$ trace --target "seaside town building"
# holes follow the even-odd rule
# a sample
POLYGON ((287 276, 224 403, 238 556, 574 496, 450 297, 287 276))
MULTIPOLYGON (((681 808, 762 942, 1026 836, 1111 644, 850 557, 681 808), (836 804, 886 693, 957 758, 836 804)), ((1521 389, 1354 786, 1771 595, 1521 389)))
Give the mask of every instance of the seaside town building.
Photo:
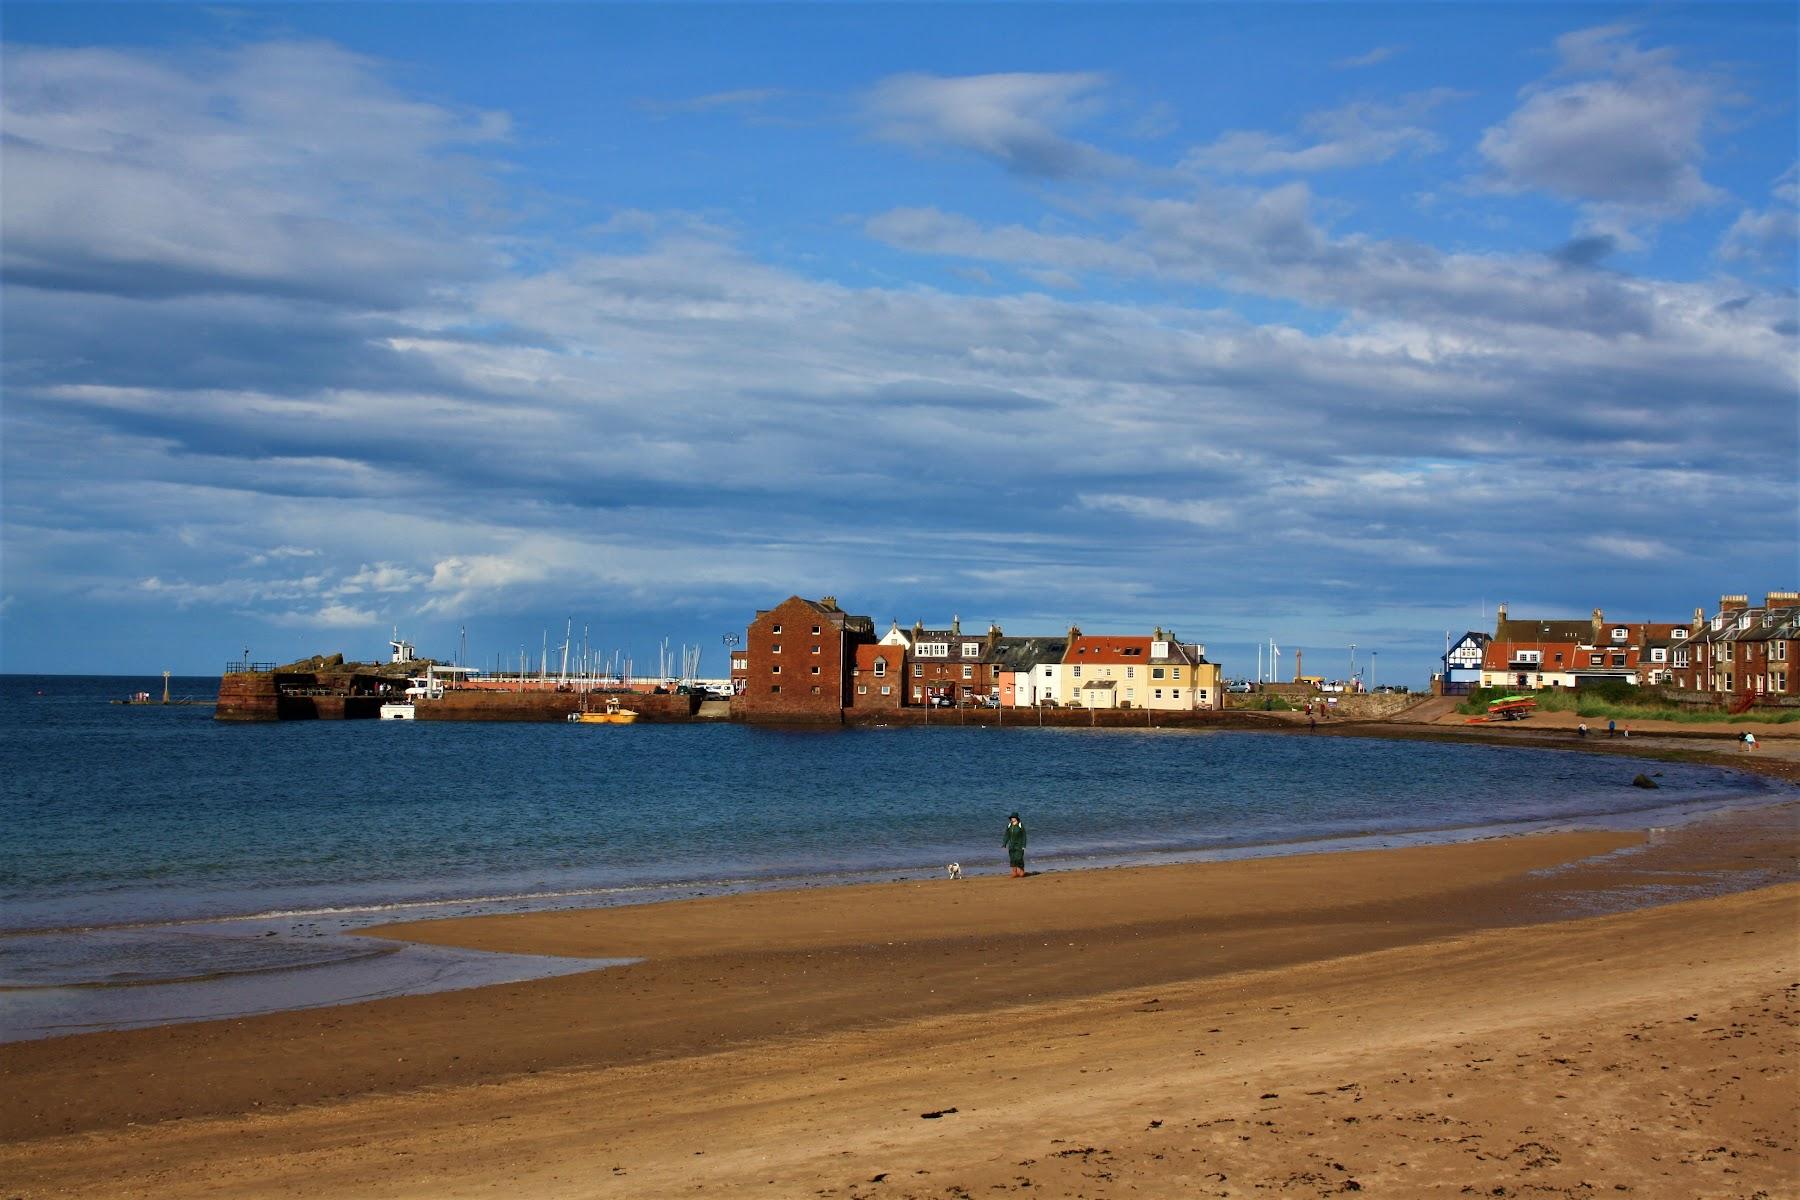
POLYGON ((853 700, 852 682, 857 663, 856 646, 875 642, 871 618, 844 613, 831 595, 814 601, 793 595, 772 609, 759 611, 748 627, 745 640, 743 682, 733 701, 743 717, 753 720, 837 720, 853 700))
POLYGON ((1205 661, 1202 645, 1179 643, 1159 628, 1149 637, 1084 635, 1072 629, 1062 664, 1060 688, 1071 704, 1086 708, 1149 708, 1161 710, 1189 710, 1222 706, 1217 666, 1205 661))
POLYGON ((896 709, 903 706, 906 687, 904 646, 876 643, 856 646, 850 707, 858 709, 896 709))
POLYGON ((1767 592, 1760 607, 1750 605, 1747 594, 1722 595, 1718 611, 1709 620, 1696 608, 1686 636, 1673 647, 1670 684, 1675 690, 1690 693, 1709 693, 1726 702, 1748 704, 1760 698, 1800 697, 1800 681, 1793 666, 1800 657, 1800 592, 1767 592))
POLYGON ((1060 666, 1070 640, 1066 637, 1020 637, 1002 638, 996 649, 996 662, 1000 692, 1000 702, 1003 707, 1034 707, 1040 705, 1060 705, 1060 666))
POLYGON ((1474 687, 1482 686, 1482 673, 1485 650, 1492 639, 1488 634, 1477 631, 1466 631, 1458 641, 1447 648, 1444 658, 1443 694, 1465 694, 1474 687))
POLYGON ((896 621, 881 641, 885 645, 906 647, 907 705, 972 705, 998 701, 999 685, 996 649, 1003 635, 998 625, 991 625, 984 635, 964 634, 957 617, 947 629, 929 629, 916 621, 909 632, 901 629, 896 621))
MULTIPOLYGON (((1495 635, 1482 646, 1480 681, 1481 687, 1520 690, 1582 687, 1610 681, 1636 685, 1666 683, 1672 675, 1676 646, 1685 639, 1686 628, 1678 624, 1646 622, 1607 622, 1602 609, 1594 608, 1588 620, 1522 620, 1509 618, 1505 604, 1498 607, 1495 635)), ((1482 635, 1468 634, 1455 648, 1464 660, 1470 655, 1472 639, 1482 635)), ((1446 685, 1450 679, 1450 655, 1446 656, 1446 685)))

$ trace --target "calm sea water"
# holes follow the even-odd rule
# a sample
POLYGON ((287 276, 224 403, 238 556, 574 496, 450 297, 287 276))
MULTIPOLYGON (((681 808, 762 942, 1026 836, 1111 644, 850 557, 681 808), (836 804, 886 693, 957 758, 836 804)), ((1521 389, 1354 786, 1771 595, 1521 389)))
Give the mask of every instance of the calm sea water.
MULTIPOLYGON (((1463 837, 1506 828, 1644 823, 1765 796, 1773 785, 1707 767, 1660 763, 1661 791, 1629 787, 1640 764, 1566 752, 1243 733, 963 727, 788 731, 722 725, 606 727, 378 722, 220 724, 209 707, 125 707, 106 703, 161 680, 4 676, 0 690, 0 1039, 117 1024, 195 1016, 333 1001, 332 977, 373 995, 544 973, 550 963, 495 963, 504 956, 432 956, 344 934, 360 925, 410 916, 628 902, 747 888, 938 874, 952 860, 971 873, 1004 870, 999 831, 1013 808, 1025 814, 1036 870, 1463 837)), ((175 679, 174 695, 216 696, 216 679, 175 679)))

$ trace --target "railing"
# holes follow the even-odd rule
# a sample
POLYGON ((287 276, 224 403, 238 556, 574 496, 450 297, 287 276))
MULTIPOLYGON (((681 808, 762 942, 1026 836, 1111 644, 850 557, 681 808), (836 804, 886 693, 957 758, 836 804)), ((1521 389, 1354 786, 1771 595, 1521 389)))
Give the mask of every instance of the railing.
POLYGON ((272 663, 258 663, 240 660, 226 663, 223 674, 227 675, 249 673, 266 673, 273 672, 278 664, 272 663))

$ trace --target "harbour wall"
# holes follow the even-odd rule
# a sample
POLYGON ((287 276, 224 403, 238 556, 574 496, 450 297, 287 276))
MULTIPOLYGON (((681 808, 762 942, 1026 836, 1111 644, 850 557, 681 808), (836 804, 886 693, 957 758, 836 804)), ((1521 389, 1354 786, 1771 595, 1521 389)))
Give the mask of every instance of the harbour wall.
POLYGON ((355 673, 303 672, 230 672, 221 677, 219 698, 214 719, 235 722, 259 722, 300 720, 372 719, 378 716, 383 690, 391 690, 394 681, 355 673))
MULTIPOLYGON (((443 721, 561 721, 581 709, 585 697, 590 709, 598 710, 610 695, 596 691, 585 696, 578 692, 470 690, 447 690, 436 698, 420 698, 415 705, 416 719, 443 721)), ((622 706, 638 713, 642 722, 685 722, 693 719, 703 698, 698 694, 636 694, 617 695, 622 706)))

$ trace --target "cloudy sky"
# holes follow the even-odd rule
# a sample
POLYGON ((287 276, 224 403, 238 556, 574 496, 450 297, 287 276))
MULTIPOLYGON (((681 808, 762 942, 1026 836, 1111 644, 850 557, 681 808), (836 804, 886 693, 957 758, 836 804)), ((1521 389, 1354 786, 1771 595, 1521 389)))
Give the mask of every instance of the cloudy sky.
POLYGON ((1326 674, 1378 651, 1378 682, 1424 683, 1449 631, 1480 627, 1502 600, 1518 615, 1678 619, 1730 592, 1794 586, 1800 573, 1796 280, 1796 15, 1792 5, 601 6, 8 6, 3 69, 4 527, 0 664, 7 671, 212 673, 234 656, 380 655, 391 625, 446 659, 464 628, 477 666, 586 628, 590 643, 653 664, 659 641, 700 643, 720 671, 723 634, 789 594, 831 594, 877 621, 999 623, 1009 632, 1177 630, 1243 676, 1265 638, 1326 674))

